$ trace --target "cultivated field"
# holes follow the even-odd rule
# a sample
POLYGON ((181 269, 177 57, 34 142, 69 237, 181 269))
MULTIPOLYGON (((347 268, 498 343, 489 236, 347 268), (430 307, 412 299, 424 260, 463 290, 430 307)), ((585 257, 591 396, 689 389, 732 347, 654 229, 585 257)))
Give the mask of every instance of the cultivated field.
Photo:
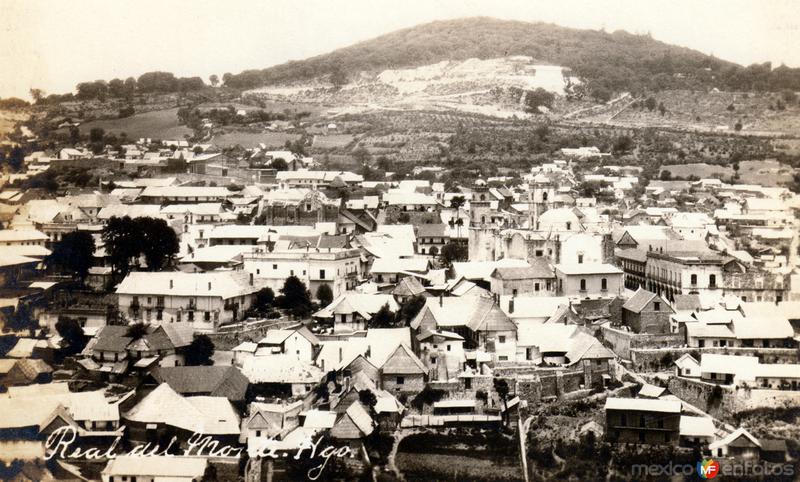
MULTIPOLYGON (((760 160, 756 161, 740 161, 739 182, 747 184, 757 184, 767 186, 779 186, 792 181, 793 175, 793 169, 789 166, 782 164, 775 160, 760 160)), ((716 178, 727 180, 733 176, 735 172, 732 167, 702 163, 693 163, 681 165, 666 165, 662 169, 669 171, 673 177, 688 178, 693 175, 702 178, 716 178)))
POLYGON ((219 135, 215 135, 210 142, 220 147, 230 147, 238 145, 244 148, 251 148, 256 147, 261 143, 274 148, 283 147, 287 141, 294 141, 300 138, 299 134, 295 134, 280 132, 246 132, 236 131, 219 135))
POLYGON ((347 134, 337 134, 333 135, 318 135, 314 137, 312 148, 325 149, 342 148, 348 145, 354 140, 354 136, 347 134))
POLYGON ((185 126, 179 125, 177 114, 177 107, 172 109, 153 111, 134 115, 130 117, 119 119, 108 119, 91 121, 81 124, 80 129, 82 134, 88 135, 91 129, 97 127, 104 129, 106 133, 111 133, 118 135, 124 132, 129 139, 150 138, 165 140, 171 140, 182 139, 193 134, 192 130, 185 126))

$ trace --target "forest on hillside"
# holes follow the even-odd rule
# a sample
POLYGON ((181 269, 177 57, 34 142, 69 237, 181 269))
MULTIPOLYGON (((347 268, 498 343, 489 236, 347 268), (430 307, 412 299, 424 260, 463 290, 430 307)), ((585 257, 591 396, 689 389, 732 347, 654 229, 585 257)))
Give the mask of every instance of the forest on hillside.
POLYGON ((237 74, 225 74, 225 85, 236 88, 252 88, 268 84, 287 83, 326 76, 335 84, 343 84, 356 73, 427 65, 446 60, 485 59, 516 55, 532 56, 537 62, 550 63, 567 67, 584 80, 590 93, 598 100, 607 100, 615 92, 627 91, 636 93, 674 89, 712 89, 743 91, 763 91, 800 90, 800 70, 783 66, 773 69, 769 62, 745 67, 686 48, 665 44, 645 35, 636 35, 621 31, 610 33, 600 31, 571 29, 550 24, 500 20, 485 18, 471 18, 430 23, 394 32, 326 54, 259 70, 250 70, 237 74))

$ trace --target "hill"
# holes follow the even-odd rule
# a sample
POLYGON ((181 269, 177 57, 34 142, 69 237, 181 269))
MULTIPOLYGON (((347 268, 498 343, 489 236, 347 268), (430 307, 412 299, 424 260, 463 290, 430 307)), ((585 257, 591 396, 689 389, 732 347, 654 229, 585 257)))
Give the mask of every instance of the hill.
POLYGON ((500 20, 480 17, 445 21, 438 21, 394 32, 322 55, 299 61, 294 61, 261 70, 248 70, 236 75, 226 75, 225 82, 228 86, 247 89, 272 84, 284 84, 324 77, 334 84, 342 84, 362 72, 375 73, 385 70, 429 65, 444 61, 458 61, 472 58, 487 59, 518 55, 532 57, 535 61, 568 67, 581 79, 596 99, 607 100, 615 92, 630 91, 636 93, 669 89, 709 89, 713 87, 741 91, 775 91, 785 89, 800 90, 800 69, 774 68, 769 63, 744 67, 686 48, 670 45, 643 35, 635 35, 622 31, 608 33, 600 31, 571 29, 550 24, 500 20))

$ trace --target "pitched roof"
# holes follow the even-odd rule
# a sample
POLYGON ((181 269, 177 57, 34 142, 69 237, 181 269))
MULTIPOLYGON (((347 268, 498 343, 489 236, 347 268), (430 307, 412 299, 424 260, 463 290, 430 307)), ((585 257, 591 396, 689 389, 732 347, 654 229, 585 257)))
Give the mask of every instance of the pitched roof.
POLYGON ((414 296, 426 293, 426 289, 416 277, 409 276, 402 279, 392 291, 392 295, 399 296, 414 296))
POLYGON ((632 297, 627 300, 622 308, 635 313, 640 313, 657 295, 640 287, 637 290, 632 297))
POLYGON ((394 351, 386 360, 381 367, 383 374, 407 374, 411 375, 418 374, 427 374, 427 369, 421 360, 405 345, 399 345, 394 351))
POLYGON ((760 441, 742 427, 740 427, 732 432, 724 438, 717 440, 709 444, 709 450, 713 450, 720 447, 729 445, 740 437, 744 437, 749 440, 755 445, 759 447, 761 446, 760 441))
POLYGON ((230 400, 244 400, 249 381, 238 368, 231 366, 179 366, 175 367, 158 367, 151 373, 158 383, 167 383, 173 390, 182 395, 206 395, 224 397, 230 400))
POLYGON ((124 418, 133 421, 143 423, 161 423, 197 433, 223 435, 240 433, 239 418, 228 400, 223 397, 202 396, 190 397, 181 396, 166 383, 162 383, 125 414, 124 418))
POLYGON ((249 282, 249 274, 244 271, 216 271, 200 273, 168 272, 130 272, 116 289, 116 294, 145 295, 200 296, 218 296, 226 299, 256 292, 265 285, 266 280, 255 278, 252 286, 249 282))
POLYGON ((533 279, 552 278, 555 276, 553 271, 546 262, 537 262, 533 265, 528 267, 498 267, 492 272, 491 277, 506 280, 516 280, 533 279))
POLYGON ((695 437, 699 436, 704 437, 714 437, 715 433, 715 429, 713 419, 709 417, 695 416, 684 416, 682 415, 680 419, 680 436, 695 437))

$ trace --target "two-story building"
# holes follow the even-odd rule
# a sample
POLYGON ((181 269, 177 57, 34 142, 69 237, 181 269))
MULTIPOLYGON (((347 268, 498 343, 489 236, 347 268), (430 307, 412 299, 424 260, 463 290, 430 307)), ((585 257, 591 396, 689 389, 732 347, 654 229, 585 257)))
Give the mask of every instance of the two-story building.
POLYGON ((555 266, 555 273, 557 281, 557 292, 559 296, 565 296, 575 298, 600 297, 612 297, 621 295, 623 290, 623 271, 612 265, 605 263, 573 263, 569 264, 559 264, 555 266))
POLYGON ((629 443, 653 445, 677 445, 680 437, 681 402, 668 400, 640 398, 618 398, 608 397, 605 404, 606 426, 606 439, 613 443, 629 443))
POLYGON ((130 272, 117 288, 119 311, 130 320, 156 324, 163 324, 175 322, 191 322, 196 332, 215 332, 220 326, 240 320, 243 314, 251 305, 257 292, 267 284, 263 280, 243 271, 188 273, 180 272, 130 272))

